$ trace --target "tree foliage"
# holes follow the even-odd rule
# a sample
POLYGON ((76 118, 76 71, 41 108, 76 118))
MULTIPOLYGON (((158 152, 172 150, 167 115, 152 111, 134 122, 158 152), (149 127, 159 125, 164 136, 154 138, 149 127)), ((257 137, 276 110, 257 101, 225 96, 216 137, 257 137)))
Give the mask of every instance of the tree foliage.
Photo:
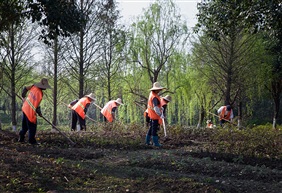
POLYGON ((37 1, 29 0, 26 1, 22 0, 2 0, 0 3, 0 31, 4 30, 12 23, 17 23, 21 22, 25 18, 29 18, 33 23, 35 22, 39 24, 42 28, 40 38, 42 38, 45 43, 51 43, 48 41, 53 39, 57 36, 67 36, 80 30, 80 26, 84 26, 86 22, 87 18, 79 11, 76 4, 74 0, 68 1, 70 0, 35 0, 37 1))
POLYGON ((281 79, 282 75, 281 71, 282 59, 281 61, 282 45, 282 33, 281 29, 282 23, 282 5, 280 0, 267 1, 257 0, 250 0, 252 1, 242 0, 231 1, 227 0, 226 1, 214 0, 205 0, 198 4, 199 13, 198 16, 198 23, 196 27, 196 32, 200 32, 201 30, 215 41, 221 41, 221 37, 230 37, 239 29, 244 30, 244 32, 253 34, 258 33, 262 33, 266 36, 265 42, 271 42, 272 45, 267 48, 268 52, 274 59, 269 65, 271 65, 273 75, 270 82, 270 85, 265 85, 268 87, 273 99, 275 105, 273 119, 273 124, 275 128, 276 121, 280 107, 280 97, 282 89, 281 79))

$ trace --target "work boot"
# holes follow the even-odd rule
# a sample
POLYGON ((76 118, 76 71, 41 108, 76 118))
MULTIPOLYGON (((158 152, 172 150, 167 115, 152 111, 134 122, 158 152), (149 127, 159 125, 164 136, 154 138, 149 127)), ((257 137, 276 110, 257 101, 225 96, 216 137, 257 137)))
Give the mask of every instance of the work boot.
POLYGON ((86 126, 81 126, 81 131, 84 131, 82 130, 86 131, 86 126))
POLYGON ((39 144, 36 140, 35 138, 29 138, 29 143, 32 145, 39 145, 39 144))
POLYGON ((24 140, 24 136, 20 135, 19 136, 18 142, 24 143, 25 141, 24 140))
POLYGON ((33 146, 37 146, 42 145, 36 141, 37 142, 29 143, 33 146))
POLYGON ((145 144, 147 145, 151 145, 150 141, 151 139, 151 135, 146 134, 148 135, 146 135, 145 144))
POLYGON ((159 147, 163 146, 160 144, 159 144, 158 140, 158 136, 153 136, 152 139, 153 137, 153 142, 154 146, 159 147))

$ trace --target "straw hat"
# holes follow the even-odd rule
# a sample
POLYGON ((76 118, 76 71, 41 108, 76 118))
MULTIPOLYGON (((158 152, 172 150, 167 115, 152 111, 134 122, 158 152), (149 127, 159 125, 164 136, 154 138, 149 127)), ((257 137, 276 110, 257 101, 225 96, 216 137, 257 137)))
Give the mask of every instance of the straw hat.
POLYGON ((34 85, 39 88, 44 89, 49 89, 47 88, 51 89, 51 87, 48 83, 48 80, 46 78, 42 78, 40 82, 39 83, 35 83, 34 85))
POLYGON ((206 123, 208 124, 213 122, 211 120, 207 120, 206 123))
POLYGON ((123 101, 119 98, 118 98, 114 101, 117 103, 121 105, 125 105, 121 102, 123 101))
POLYGON ((93 100, 96 100, 94 95, 95 94, 91 93, 87 95, 85 95, 85 96, 93 100))
POLYGON ((163 86, 162 88, 159 82, 156 82, 152 85, 154 86, 150 89, 151 91, 156 90, 161 90, 165 89, 163 86))
POLYGON ((170 95, 166 95, 166 96, 162 98, 169 102, 172 100, 171 96, 170 95))

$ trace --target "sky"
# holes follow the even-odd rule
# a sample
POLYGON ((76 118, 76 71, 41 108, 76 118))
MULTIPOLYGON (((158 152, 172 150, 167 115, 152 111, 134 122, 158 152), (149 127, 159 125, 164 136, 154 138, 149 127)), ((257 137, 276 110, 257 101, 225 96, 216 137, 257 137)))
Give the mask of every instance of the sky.
MULTIPOLYGON (((155 0, 116 0, 119 4, 119 8, 124 21, 132 21, 132 19, 135 19, 138 15, 142 14, 142 9, 144 9, 148 8, 151 3, 155 2, 155 0)), ((180 13, 183 17, 183 19, 187 21, 187 26, 190 27, 194 27, 197 21, 196 19, 197 9, 197 3, 201 1, 202 0, 174 0, 174 2, 180 9, 180 13)))

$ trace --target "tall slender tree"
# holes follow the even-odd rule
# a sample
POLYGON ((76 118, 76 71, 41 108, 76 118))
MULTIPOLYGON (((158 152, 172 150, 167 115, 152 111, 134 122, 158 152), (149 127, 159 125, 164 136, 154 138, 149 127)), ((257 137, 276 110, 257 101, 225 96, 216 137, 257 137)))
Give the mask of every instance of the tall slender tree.
POLYGON ((32 61, 32 56, 31 49, 34 44, 33 40, 36 34, 34 32, 34 28, 30 27, 28 28, 26 24, 12 24, 9 26, 7 26, 7 30, 2 32, 0 35, 0 40, 2 43, 0 50, 1 68, 5 77, 2 77, 2 82, 4 78, 8 81, 2 83, 2 89, 5 90, 9 97, 11 97, 11 114, 12 124, 13 130, 16 130, 17 120, 17 115, 16 113, 19 107, 17 105, 17 99, 20 100, 18 93, 17 85, 23 86, 20 83, 23 77, 29 72, 33 65, 28 63, 32 61))
POLYGON ((79 7, 82 16, 84 15, 92 19, 87 22, 86 26, 81 26, 78 34, 72 35, 66 43, 67 44, 64 56, 65 68, 68 75, 74 79, 78 81, 79 87, 78 92, 77 89, 72 87, 77 85, 72 82, 67 86, 71 87, 77 97, 80 98, 88 92, 93 89, 94 84, 90 83, 97 75, 92 69, 90 74, 90 69, 95 66, 100 56, 99 51, 101 47, 102 34, 105 23, 104 21, 103 12, 107 10, 107 4, 103 1, 80 0, 79 7))
POLYGON ((122 26, 118 24, 118 20, 120 16, 116 6, 114 3, 108 3, 108 8, 103 13, 104 27, 102 33, 101 48, 99 52, 100 53, 99 66, 97 66, 97 70, 100 72, 100 76, 101 84, 107 86, 102 86, 102 90, 105 87, 107 95, 107 100, 112 100, 113 94, 117 95, 121 95, 121 93, 118 93, 120 86, 118 85, 122 82, 116 80, 121 79, 119 75, 123 75, 121 65, 123 64, 122 60, 124 59, 123 52, 124 47, 126 42, 125 31, 123 31, 122 26))

